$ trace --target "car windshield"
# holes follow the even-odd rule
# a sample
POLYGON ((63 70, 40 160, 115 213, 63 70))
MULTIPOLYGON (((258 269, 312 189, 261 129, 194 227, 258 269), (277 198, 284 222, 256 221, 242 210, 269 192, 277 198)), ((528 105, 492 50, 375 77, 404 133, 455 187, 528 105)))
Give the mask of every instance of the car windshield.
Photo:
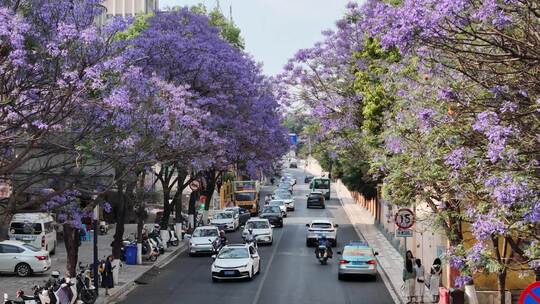
POLYGON ((314 180, 314 188, 317 189, 329 189, 330 187, 330 181, 327 179, 318 179, 314 180))
POLYGON ((269 226, 267 222, 263 221, 254 221, 246 223, 246 227, 248 229, 265 229, 269 228, 269 226))
POLYGON ((41 249, 29 244, 22 244, 22 246, 34 252, 39 252, 41 249))
POLYGON ((371 250, 365 248, 351 247, 345 247, 343 251, 343 256, 372 256, 372 254, 371 250))
POLYGON ((287 193, 277 193, 276 196, 277 198, 282 199, 291 199, 291 195, 287 193))
POLYGON ((218 236, 218 231, 215 229, 195 229, 195 230, 193 233, 193 237, 214 237, 218 236))
POLYGON ((268 206, 270 207, 265 207, 262 211, 262 213, 279 213, 281 212, 279 207, 277 206, 268 206))
POLYGON ((251 201, 255 200, 255 196, 256 196, 255 192, 238 192, 236 193, 235 194, 235 200, 238 201, 251 201))
POLYGON ((241 259, 248 258, 249 256, 248 250, 245 248, 223 248, 220 252, 218 256, 219 259, 241 259))
POLYGON ((268 204, 271 206, 280 206, 284 205, 284 202, 282 201, 272 201, 268 204))
POLYGON ((227 208, 223 210, 229 212, 230 212, 234 214, 238 213, 238 209, 227 208))
POLYGON ((223 213, 219 213, 215 214, 213 218, 216 219, 228 219, 233 217, 232 213, 226 212, 221 212, 223 213))
POLYGON ((329 223, 312 223, 311 228, 318 228, 327 229, 332 228, 332 225, 329 223))

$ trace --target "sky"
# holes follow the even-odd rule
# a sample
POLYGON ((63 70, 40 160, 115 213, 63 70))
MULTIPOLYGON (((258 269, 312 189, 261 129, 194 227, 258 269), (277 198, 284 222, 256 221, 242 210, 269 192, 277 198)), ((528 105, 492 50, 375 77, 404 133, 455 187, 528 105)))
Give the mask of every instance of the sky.
MULTIPOLYGON (((256 61, 262 62, 265 74, 274 75, 281 72, 288 59, 292 57, 298 49, 311 47, 315 42, 322 40, 321 30, 333 28, 335 23, 345 12, 345 4, 351 0, 220 0, 220 6, 225 16, 229 17, 229 8, 231 4, 233 20, 240 29, 246 44, 246 51, 253 55, 256 61)), ((159 0, 160 7, 164 8, 168 6, 189 6, 202 3, 211 8, 215 6, 217 0, 159 0)))

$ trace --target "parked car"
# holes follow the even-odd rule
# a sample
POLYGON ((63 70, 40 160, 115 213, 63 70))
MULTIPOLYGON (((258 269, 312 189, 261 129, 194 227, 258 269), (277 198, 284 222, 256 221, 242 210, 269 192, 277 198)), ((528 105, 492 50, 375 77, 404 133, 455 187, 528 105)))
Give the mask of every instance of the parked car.
POLYGON ((284 201, 282 200, 271 200, 268 205, 269 206, 277 206, 281 209, 282 215, 283 217, 287 217, 287 208, 284 201))
POLYGON ((268 220, 270 224, 276 227, 283 227, 283 215, 279 206, 265 206, 259 215, 260 218, 264 218, 268 220))
POLYGON ((325 209, 325 200, 324 195, 320 192, 311 192, 307 197, 307 208, 316 207, 321 207, 319 208, 325 209))
POLYGON ((311 180, 315 177, 311 175, 306 175, 304 179, 304 183, 306 183, 306 184, 311 182, 311 180))
POLYGON ((243 236, 244 240, 249 233, 249 229, 251 229, 257 243, 270 244, 270 246, 273 242, 273 231, 270 223, 268 219, 260 218, 251 218, 246 224, 242 233, 242 238, 243 236))
POLYGON ((189 240, 188 247, 188 251, 190 256, 201 253, 213 253, 214 251, 213 243, 219 235, 218 227, 214 226, 202 226, 196 228, 191 236, 188 236, 189 240))
POLYGON ((36 213, 18 213, 13 215, 8 233, 8 238, 11 240, 16 240, 44 250, 51 254, 55 254, 57 243, 55 225, 54 219, 50 214, 42 212, 36 213))
POLYGON ((260 257, 255 247, 250 244, 236 244, 232 245, 228 245, 223 247, 218 254, 213 256, 214 261, 211 266, 211 273, 213 282, 217 282, 221 280, 240 279, 252 279, 254 275, 260 273, 260 257))
POLYGON ((310 246, 312 244, 316 244, 316 243, 320 237, 324 236, 332 243, 332 247, 335 247, 337 244, 337 232, 338 224, 334 224, 331 220, 321 219, 317 219, 306 225, 307 229, 306 236, 306 246, 310 246))
POLYGON ((236 231, 240 225, 239 226, 239 222, 238 218, 235 218, 233 212, 224 211, 215 212, 210 222, 210 225, 217 226, 220 230, 231 231, 236 231))
POLYGON ((249 211, 247 209, 236 206, 234 207, 228 207, 223 209, 223 211, 228 212, 233 212, 234 216, 238 218, 238 221, 240 226, 245 224, 251 217, 251 215, 249 211))
POLYGON ((349 275, 370 275, 376 281, 377 267, 376 255, 379 255, 364 241, 354 241, 346 244, 342 251, 338 251, 337 254, 342 256, 341 257, 338 268, 338 279, 340 280, 349 275))
POLYGON ((14 273, 21 277, 25 277, 35 273, 40 273, 48 271, 51 266, 51 260, 48 252, 30 244, 18 241, 7 240, 0 242, 0 272, 14 273))

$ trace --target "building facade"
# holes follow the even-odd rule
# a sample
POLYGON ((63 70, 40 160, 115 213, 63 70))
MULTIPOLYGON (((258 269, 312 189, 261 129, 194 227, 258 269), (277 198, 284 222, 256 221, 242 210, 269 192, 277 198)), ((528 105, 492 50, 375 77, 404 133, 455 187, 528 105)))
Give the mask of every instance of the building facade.
POLYGON ((115 17, 117 16, 124 17, 134 16, 138 14, 144 14, 154 12, 158 10, 159 6, 159 0, 104 0, 103 4, 106 8, 106 18, 115 17))

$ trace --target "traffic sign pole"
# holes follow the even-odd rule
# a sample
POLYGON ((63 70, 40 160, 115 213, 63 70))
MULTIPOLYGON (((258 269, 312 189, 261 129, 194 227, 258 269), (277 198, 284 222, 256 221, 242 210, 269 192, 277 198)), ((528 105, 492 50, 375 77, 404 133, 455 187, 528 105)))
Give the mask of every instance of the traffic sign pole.
MULTIPOLYGON (((397 211, 395 215, 394 220, 397 227, 398 225, 398 229, 409 229, 413 227, 415 223, 415 215, 414 213, 411 209, 403 208, 397 211)), ((405 251, 404 249, 404 261, 406 261, 407 257, 406 258, 407 246, 407 236, 403 235, 405 251)))

